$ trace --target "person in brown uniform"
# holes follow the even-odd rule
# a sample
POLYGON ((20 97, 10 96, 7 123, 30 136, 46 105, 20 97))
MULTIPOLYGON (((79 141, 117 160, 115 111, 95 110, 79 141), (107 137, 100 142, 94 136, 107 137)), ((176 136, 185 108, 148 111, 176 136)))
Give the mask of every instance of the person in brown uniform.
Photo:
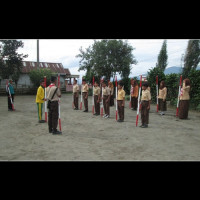
POLYGON ((112 82, 109 82, 108 86, 111 91, 110 102, 110 106, 114 106, 114 87, 112 82))
POLYGON ((118 109, 119 119, 116 121, 121 122, 125 121, 124 120, 124 114, 125 98, 125 91, 123 89, 123 84, 124 83, 120 82, 118 84, 118 90, 117 101, 118 109))
POLYGON ((136 80, 133 80, 131 83, 132 87, 130 88, 132 88, 131 97, 131 109, 133 110, 137 110, 138 100, 138 84, 136 80))
POLYGON ((54 76, 52 76, 51 79, 51 83, 47 88, 47 99, 51 102, 50 105, 48 115, 48 119, 49 133, 56 134, 60 134, 63 133, 57 130, 58 120, 58 103, 60 96, 61 98, 61 93, 60 88, 56 87, 57 82, 57 78, 54 76))
POLYGON ((95 111, 94 115, 100 115, 100 97, 101 99, 100 94, 100 86, 99 88, 98 83, 99 82, 95 81, 93 92, 94 96, 94 101, 95 111))
POLYGON ((190 80, 187 78, 183 80, 183 85, 181 89, 181 93, 179 97, 180 101, 179 102, 179 112, 178 114, 180 119, 187 119, 188 117, 189 104, 190 96, 189 94, 191 86, 190 84, 190 80))
POLYGON ((140 127, 145 128, 149 127, 148 126, 150 105, 151 97, 151 95, 148 89, 147 90, 148 86, 148 83, 146 82, 144 82, 142 86, 142 90, 141 105, 141 121, 142 123, 140 127))
POLYGON ((103 98, 103 102, 105 115, 102 117, 107 118, 111 117, 110 116, 110 93, 111 93, 110 89, 106 86, 106 83, 107 82, 103 81, 102 86, 103 98))
POLYGON ((74 99, 73 97, 74 101, 74 108, 75 106, 74 110, 78 110, 78 103, 79 91, 79 87, 77 83, 77 80, 74 80, 73 89, 73 95, 74 99))
POLYGON ((84 103, 85 110, 82 112, 88 112, 88 92, 89 88, 87 83, 86 82, 84 78, 82 81, 82 92, 84 103))
POLYGON ((165 83, 166 82, 162 81, 161 80, 159 89, 158 102, 158 110, 162 111, 160 113, 160 115, 165 115, 165 113, 163 112, 167 110, 166 103, 167 89, 165 85, 165 83))

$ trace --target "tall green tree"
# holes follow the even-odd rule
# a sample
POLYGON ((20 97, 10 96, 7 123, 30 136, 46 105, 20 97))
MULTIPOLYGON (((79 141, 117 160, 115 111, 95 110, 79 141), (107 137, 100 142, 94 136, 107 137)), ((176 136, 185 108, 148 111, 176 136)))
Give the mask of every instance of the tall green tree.
POLYGON ((200 60, 200 40, 189 40, 188 43, 184 59, 183 76, 186 77, 187 77, 191 69, 196 69, 198 64, 199 64, 200 60))
POLYGON ((99 80, 103 75, 106 81, 113 77, 118 73, 120 74, 122 78, 128 78, 129 75, 131 70, 131 65, 133 64, 137 64, 137 62, 132 52, 134 49, 133 47, 129 45, 127 41, 119 40, 104 40, 98 41, 94 40, 94 44, 93 45, 88 47, 85 51, 84 51, 81 46, 80 51, 80 55, 79 53, 76 57, 81 59, 79 62, 79 71, 82 70, 86 70, 86 76, 89 77, 90 81, 92 81, 92 76, 96 76, 99 80))
POLYGON ((0 75, 3 79, 7 79, 10 77, 14 80, 17 85, 17 83, 23 66, 22 64, 22 60, 27 57, 29 56, 17 53, 18 48, 23 48, 23 42, 18 40, 0 40, 0 75))
POLYGON ((163 71, 164 73, 165 67, 166 69, 168 63, 167 62, 168 58, 167 51, 167 40, 164 40, 164 41, 161 48, 160 53, 159 53, 157 61, 156 66, 157 67, 163 71))

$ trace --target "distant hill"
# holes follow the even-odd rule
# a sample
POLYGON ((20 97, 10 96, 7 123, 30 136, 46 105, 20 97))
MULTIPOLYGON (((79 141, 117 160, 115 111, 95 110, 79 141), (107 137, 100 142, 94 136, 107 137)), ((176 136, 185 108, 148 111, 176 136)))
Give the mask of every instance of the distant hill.
POLYGON ((175 74, 181 73, 182 70, 181 67, 171 66, 173 67, 166 68, 164 72, 165 75, 173 73, 177 73, 175 74))
MULTIPOLYGON (((176 74, 183 72, 182 71, 181 67, 173 66, 172 67, 166 68, 164 72, 165 75, 173 73, 177 73, 176 74)), ((197 70, 200 70, 200 67, 197 67, 197 70)))

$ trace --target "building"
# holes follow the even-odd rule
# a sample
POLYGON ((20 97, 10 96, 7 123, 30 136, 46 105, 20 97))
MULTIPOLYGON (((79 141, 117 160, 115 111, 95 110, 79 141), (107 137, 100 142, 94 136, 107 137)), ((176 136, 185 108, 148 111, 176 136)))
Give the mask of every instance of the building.
MULTIPOLYGON (((64 68, 62 64, 63 63, 55 63, 43 62, 39 62, 39 68, 45 68, 49 69, 53 72, 57 74, 60 74, 60 80, 61 88, 66 88, 66 85, 70 85, 72 81, 71 79, 75 78, 79 78, 79 75, 72 75, 69 70, 68 68, 64 68)), ((29 74, 31 70, 37 69, 37 62, 29 61, 24 61, 22 62, 23 66, 22 73, 19 78, 17 86, 19 88, 32 88, 33 86, 33 84, 30 79, 29 74)), ((5 80, 1 80, 0 86, 1 84, 1 88, 5 88, 6 81, 5 80)))

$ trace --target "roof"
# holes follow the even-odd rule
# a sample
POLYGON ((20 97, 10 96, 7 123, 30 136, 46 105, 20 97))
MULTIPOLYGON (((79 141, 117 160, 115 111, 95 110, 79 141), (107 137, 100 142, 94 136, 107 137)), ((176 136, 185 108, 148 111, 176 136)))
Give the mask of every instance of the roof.
MULTIPOLYGON (((39 67, 42 68, 47 68, 51 70, 52 72, 65 74, 67 75, 71 75, 71 74, 68 68, 64 68, 62 64, 63 63, 55 63, 39 62, 39 67)), ((37 62, 27 61, 23 61, 23 66, 22 73, 28 73, 33 70, 37 68, 37 62)))

